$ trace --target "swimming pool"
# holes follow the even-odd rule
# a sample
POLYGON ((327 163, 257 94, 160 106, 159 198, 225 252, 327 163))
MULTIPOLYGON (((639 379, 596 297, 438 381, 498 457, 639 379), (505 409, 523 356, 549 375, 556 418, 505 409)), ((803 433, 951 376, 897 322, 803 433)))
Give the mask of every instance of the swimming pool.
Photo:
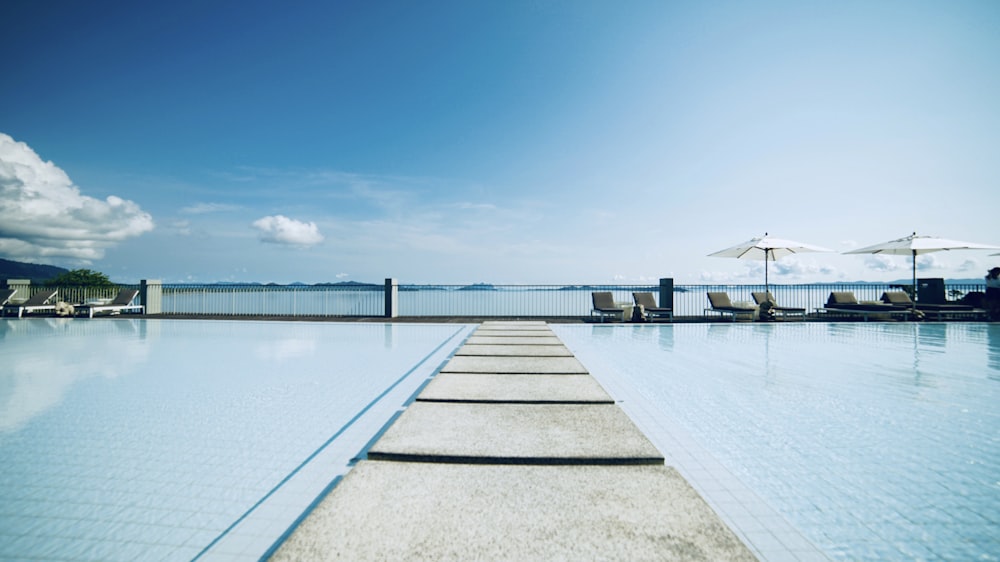
POLYGON ((802 538, 833 560, 997 560, 1000 555, 1000 366, 1000 325, 971 323, 794 323, 790 324, 704 324, 641 326, 591 326, 553 325, 554 330, 666 456, 743 539, 760 551, 783 552, 781 559, 815 559, 802 538))
MULTIPOLYGON (((0 321, 0 559, 126 560, 257 559, 297 519, 470 333, 474 326, 396 324, 108 319, 93 321, 49 318, 0 321)), ((787 324, 553 325, 555 331, 679 470, 748 544, 771 560, 831 558, 845 560, 995 560, 1000 543, 1000 325, 968 323, 791 323, 787 324)))
POLYGON ((45 318, 0 321, 0 559, 105 560, 215 560, 259 558, 348 465, 350 461, 434 372, 472 329, 472 325, 440 325, 113 319, 93 321, 45 318))

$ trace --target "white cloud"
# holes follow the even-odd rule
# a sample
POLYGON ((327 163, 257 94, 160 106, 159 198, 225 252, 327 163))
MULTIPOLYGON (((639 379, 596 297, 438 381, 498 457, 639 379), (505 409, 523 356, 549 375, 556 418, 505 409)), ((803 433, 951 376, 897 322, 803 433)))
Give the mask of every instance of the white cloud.
MULTIPOLYGON (((945 267, 941 260, 934 254, 924 254, 917 257, 916 267, 918 271, 941 269, 945 267)), ((912 267, 912 261, 911 263, 911 269, 912 267)))
POLYGON ((958 267, 958 271, 963 272, 978 271, 981 267, 978 261, 974 259, 967 259, 962 262, 962 264, 958 267))
POLYGON ((799 278, 816 274, 829 275, 833 275, 837 273, 836 268, 830 266, 817 264, 814 260, 804 260, 792 256, 773 262, 769 265, 770 271, 774 274, 799 278))
POLYGON ((232 211, 240 209, 240 206, 227 204, 213 203, 198 203, 181 209, 181 213, 188 214, 194 214, 196 215, 232 211))
POLYGON ((898 261, 887 255, 877 254, 872 254, 865 258, 865 266, 869 269, 876 271, 888 272, 903 269, 898 261))
POLYGON ((112 195, 103 200, 83 195, 64 171, 51 162, 45 162, 25 143, 16 141, 6 134, 0 133, 0 255, 16 258, 27 258, 41 261, 54 257, 72 258, 85 262, 103 257, 105 249, 127 239, 140 235, 154 228, 153 218, 135 203, 112 195))
POLYGON ((288 218, 282 215, 262 217, 251 225, 258 230, 261 241, 271 243, 305 247, 311 246, 322 242, 324 238, 314 222, 307 223, 288 218))

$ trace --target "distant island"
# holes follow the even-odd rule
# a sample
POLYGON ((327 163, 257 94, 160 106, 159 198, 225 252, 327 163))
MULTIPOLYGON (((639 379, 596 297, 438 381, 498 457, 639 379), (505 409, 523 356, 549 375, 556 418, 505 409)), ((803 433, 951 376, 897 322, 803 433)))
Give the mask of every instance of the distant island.
POLYGON ((458 290, 463 291, 495 291, 497 290, 495 286, 491 284, 485 283, 477 283, 470 285, 459 288, 458 290))

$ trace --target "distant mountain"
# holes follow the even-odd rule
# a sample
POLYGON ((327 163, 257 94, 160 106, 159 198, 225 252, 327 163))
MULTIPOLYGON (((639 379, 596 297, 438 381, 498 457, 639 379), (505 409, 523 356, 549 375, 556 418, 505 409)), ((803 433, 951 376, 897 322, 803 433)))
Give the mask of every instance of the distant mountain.
POLYGON ((26 263, 3 259, 0 259, 0 279, 4 280, 13 279, 29 279, 32 284, 41 284, 59 275, 70 271, 64 268, 54 266, 26 263))
POLYGON ((339 282, 326 282, 313 284, 316 286, 337 286, 342 287, 371 288, 381 288, 385 285, 379 284, 358 282, 356 281, 343 281, 339 282))
MULTIPOLYGON (((883 285, 904 285, 908 286, 912 284, 912 278, 907 278, 888 281, 837 281, 832 283, 826 282, 819 282, 809 283, 812 285, 824 285, 835 284, 858 285, 868 284, 883 285)), ((949 285, 984 284, 985 282, 984 277, 970 278, 946 278, 945 283, 949 285)), ((927 277, 918 277, 918 282, 922 279, 927 277)))

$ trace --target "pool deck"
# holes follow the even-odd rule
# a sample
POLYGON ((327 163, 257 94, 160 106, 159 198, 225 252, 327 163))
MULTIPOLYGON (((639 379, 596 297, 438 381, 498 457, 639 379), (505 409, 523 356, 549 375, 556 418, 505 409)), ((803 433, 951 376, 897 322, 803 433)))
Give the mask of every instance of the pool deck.
POLYGON ((480 326, 400 416, 368 449, 366 455, 273 553, 272 560, 470 560, 614 559, 635 560, 756 560, 752 553, 658 451, 544 322, 489 321, 480 326))

